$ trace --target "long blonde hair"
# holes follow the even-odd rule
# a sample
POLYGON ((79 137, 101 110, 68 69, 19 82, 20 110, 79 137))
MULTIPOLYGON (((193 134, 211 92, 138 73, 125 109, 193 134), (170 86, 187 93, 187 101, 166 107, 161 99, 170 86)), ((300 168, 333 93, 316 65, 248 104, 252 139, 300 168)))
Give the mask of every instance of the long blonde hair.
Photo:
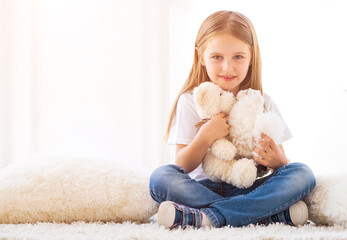
POLYGON ((202 83, 210 80, 205 67, 201 63, 197 49, 200 51, 200 56, 202 56, 208 42, 217 35, 224 33, 228 33, 249 45, 252 56, 249 69, 245 79, 240 85, 240 90, 251 88, 262 92, 261 73, 261 60, 257 37, 253 25, 247 17, 240 13, 232 11, 218 11, 207 17, 199 29, 195 43, 195 47, 193 63, 190 73, 187 79, 175 100, 170 112, 169 119, 164 139, 165 142, 167 142, 173 119, 176 115, 177 103, 180 96, 184 93, 193 89, 202 83))

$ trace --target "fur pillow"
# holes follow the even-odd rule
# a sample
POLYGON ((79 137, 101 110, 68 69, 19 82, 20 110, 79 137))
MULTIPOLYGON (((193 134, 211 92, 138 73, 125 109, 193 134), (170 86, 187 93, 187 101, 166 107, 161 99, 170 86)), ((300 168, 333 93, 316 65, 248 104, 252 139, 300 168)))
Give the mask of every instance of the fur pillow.
POLYGON ((56 157, 27 163, 29 164, 17 163, 11 164, 0 172, 0 223, 14 223, 59 222, 70 223, 74 221, 110 221, 117 222, 130 221, 145 222, 157 212, 157 204, 151 199, 148 188, 149 172, 141 166, 133 167, 115 162, 75 158, 66 158, 56 157))
POLYGON ((347 195, 346 191, 347 181, 347 174, 341 174, 341 175, 326 177, 328 176, 317 176, 317 180, 315 189, 304 199, 308 206, 310 215, 309 219, 318 225, 339 225, 347 227, 347 195))

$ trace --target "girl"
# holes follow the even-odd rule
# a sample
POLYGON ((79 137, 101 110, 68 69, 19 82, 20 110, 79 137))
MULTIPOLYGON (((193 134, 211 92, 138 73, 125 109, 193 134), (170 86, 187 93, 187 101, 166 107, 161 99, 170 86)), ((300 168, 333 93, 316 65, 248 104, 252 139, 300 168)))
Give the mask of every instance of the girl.
MULTIPOLYGON (((175 165, 161 166, 152 173, 150 180, 150 194, 155 201, 160 204, 158 215, 158 224, 172 229, 178 227, 192 226, 198 228, 205 226, 221 227, 228 225, 236 227, 252 224, 268 224, 272 222, 281 222, 296 226, 306 223, 308 216, 307 206, 300 200, 311 192, 315 185, 315 179, 311 170, 305 165, 301 163, 290 163, 286 157, 282 145, 276 145, 270 137, 262 134, 262 139, 259 143, 263 149, 255 147, 254 151, 261 157, 254 156, 254 160, 267 167, 273 169, 273 173, 257 180, 252 186, 246 189, 240 189, 224 182, 213 182, 205 174, 201 166, 202 161, 209 147, 214 141, 227 135, 229 131, 226 114, 220 114, 209 120, 197 130, 193 125, 200 120, 193 103, 192 89, 205 81, 210 81, 231 92, 235 95, 241 90, 251 88, 262 92, 261 73, 261 62, 257 39, 254 29, 250 21, 240 13, 228 11, 220 11, 211 15, 205 20, 200 28, 196 39, 193 65, 189 76, 177 98, 172 109, 166 135, 168 142, 176 145, 176 156, 175 165)), ((267 95, 263 94, 265 101, 265 110, 279 112, 276 106, 267 95)), ((292 137, 288 127, 281 142, 285 141, 292 137)))

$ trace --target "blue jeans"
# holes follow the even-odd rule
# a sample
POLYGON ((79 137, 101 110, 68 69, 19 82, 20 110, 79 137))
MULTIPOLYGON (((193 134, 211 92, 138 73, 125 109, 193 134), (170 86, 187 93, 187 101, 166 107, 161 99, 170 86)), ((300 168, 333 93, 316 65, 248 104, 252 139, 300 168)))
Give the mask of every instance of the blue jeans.
POLYGON ((220 227, 228 225, 235 227, 258 223, 262 220, 274 215, 282 222, 286 223, 283 211, 287 209, 293 204, 307 195, 312 191, 315 185, 315 178, 310 168, 304 164, 300 163, 292 163, 279 168, 270 175, 257 180, 251 187, 244 189, 240 189, 230 184, 223 182, 214 182, 209 179, 205 179, 198 181, 192 179, 183 168, 175 165, 167 165, 157 168, 152 174, 150 178, 150 193, 153 199, 158 203, 169 200, 180 204, 199 209, 205 213, 211 221, 214 227, 220 227))

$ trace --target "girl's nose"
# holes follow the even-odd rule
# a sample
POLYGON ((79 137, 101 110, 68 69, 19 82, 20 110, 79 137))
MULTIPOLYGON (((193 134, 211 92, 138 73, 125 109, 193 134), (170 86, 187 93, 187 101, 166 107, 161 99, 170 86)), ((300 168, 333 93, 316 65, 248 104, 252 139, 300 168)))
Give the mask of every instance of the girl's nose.
POLYGON ((234 66, 233 67, 233 62, 231 60, 225 59, 223 63, 223 71, 227 71, 228 72, 233 70, 234 66))

